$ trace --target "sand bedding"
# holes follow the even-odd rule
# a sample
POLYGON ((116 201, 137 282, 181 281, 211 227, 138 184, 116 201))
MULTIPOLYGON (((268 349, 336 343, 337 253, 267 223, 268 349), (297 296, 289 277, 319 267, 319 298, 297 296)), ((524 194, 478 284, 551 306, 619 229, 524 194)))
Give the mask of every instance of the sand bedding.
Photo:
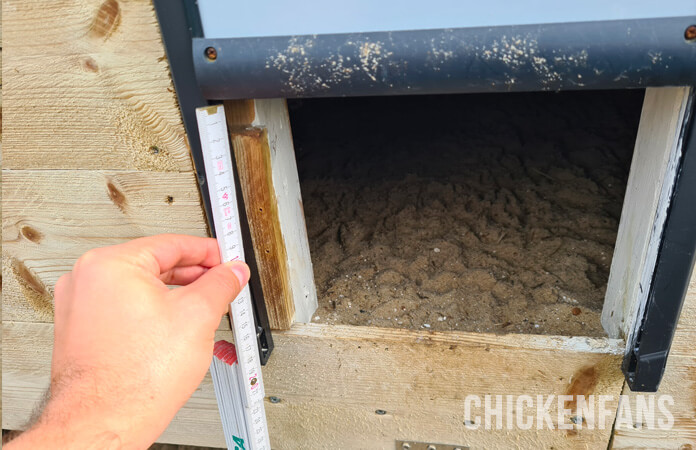
POLYGON ((607 93, 532 94, 320 100, 290 104, 304 206, 319 302, 313 322, 422 329, 603 336, 600 318, 642 98, 642 92, 607 93))

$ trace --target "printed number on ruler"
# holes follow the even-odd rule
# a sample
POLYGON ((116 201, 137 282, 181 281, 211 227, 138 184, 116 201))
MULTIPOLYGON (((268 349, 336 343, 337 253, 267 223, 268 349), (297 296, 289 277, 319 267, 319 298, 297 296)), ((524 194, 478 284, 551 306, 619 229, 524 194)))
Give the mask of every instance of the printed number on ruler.
MULTIPOLYGON (((223 262, 244 259, 243 247, 233 170, 224 109, 221 105, 196 109, 204 162, 216 234, 223 262)), ((231 305, 233 332, 238 351, 238 361, 245 380, 245 404, 250 407, 254 402, 263 400, 264 394, 256 336, 256 328, 252 312, 250 292, 247 285, 231 305)))

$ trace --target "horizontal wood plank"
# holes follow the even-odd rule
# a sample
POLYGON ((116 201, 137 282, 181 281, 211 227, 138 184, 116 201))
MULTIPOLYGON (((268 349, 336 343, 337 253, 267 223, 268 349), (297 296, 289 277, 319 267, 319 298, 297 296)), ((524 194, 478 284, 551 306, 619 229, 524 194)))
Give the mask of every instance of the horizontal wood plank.
MULTIPOLYGON (((570 338, 527 335, 500 336, 471 333, 444 333, 295 323, 290 331, 274 333, 275 349, 268 365, 263 370, 267 396, 278 396, 280 403, 266 403, 273 449, 392 448, 396 439, 459 443, 474 448, 605 448, 611 431, 611 418, 605 429, 585 429, 574 432, 562 430, 467 430, 464 426, 464 398, 470 394, 518 395, 561 394, 572 392, 573 381, 590 367, 594 373, 593 386, 581 393, 619 396, 623 378, 619 369, 621 342, 604 339, 591 339, 586 342, 588 351, 579 350, 570 338), (379 408, 387 413, 380 415, 375 413, 379 408)), ((3 404, 5 409, 3 428, 21 427, 48 384, 52 334, 52 324, 5 322, 3 328, 3 404)), ((210 446, 225 446, 211 382, 207 377, 161 438, 162 442, 210 446)), ((231 333, 224 325, 218 332, 218 338, 231 339, 231 333)), ((617 408, 613 401, 608 407, 617 408)))
POLYGON ((5 142, 4 169, 131 169, 161 171, 192 171, 192 164, 154 11, 150 1, 85 0, 69 1, 10 0, 3 2, 3 37, 6 43, 3 56, 5 142))
POLYGON ((178 233, 202 236, 207 236, 207 227, 200 204, 200 198, 194 174, 156 172, 45 170, 4 170, 2 187, 3 301, 4 319, 22 321, 52 321, 52 287, 61 275, 69 271, 77 258, 89 249, 119 243, 139 237, 164 233, 178 233))

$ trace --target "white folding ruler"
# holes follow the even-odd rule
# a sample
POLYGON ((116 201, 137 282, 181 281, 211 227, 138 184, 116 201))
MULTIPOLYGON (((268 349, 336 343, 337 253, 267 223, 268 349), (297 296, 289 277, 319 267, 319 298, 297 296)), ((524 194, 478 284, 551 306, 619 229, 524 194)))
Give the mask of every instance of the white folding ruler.
MULTIPOLYGON (((230 312, 236 350, 236 359, 220 358, 211 365, 211 374, 213 378, 227 444, 232 449, 270 450, 267 424, 263 402, 265 397, 256 332, 256 328, 248 284, 230 305, 230 312), (219 364, 220 360, 228 364, 219 364)), ((222 262, 244 259, 244 254, 234 178, 226 120, 223 105, 196 108, 196 113, 213 219, 222 262)))

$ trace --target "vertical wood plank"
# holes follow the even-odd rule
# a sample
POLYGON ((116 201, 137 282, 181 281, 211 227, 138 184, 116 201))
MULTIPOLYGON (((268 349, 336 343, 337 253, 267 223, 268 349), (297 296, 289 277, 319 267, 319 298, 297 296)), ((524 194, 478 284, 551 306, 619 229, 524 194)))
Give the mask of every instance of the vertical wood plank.
MULTIPOLYGON (((272 299, 266 298, 271 326, 286 329, 293 322, 309 322, 318 305, 301 198, 299 181, 286 102, 281 99, 265 100, 230 100, 225 102, 225 113, 236 153, 241 148, 253 149, 264 154, 264 158, 250 163, 249 167, 243 167, 239 162, 241 157, 236 155, 240 171, 250 172, 239 176, 251 179, 260 175, 261 171, 266 174, 265 182, 254 184, 243 183, 243 191, 253 237, 255 233, 266 236, 263 240, 269 243, 269 229, 274 231, 279 248, 266 250, 255 246, 255 251, 260 264, 260 271, 265 272, 267 267, 278 267, 283 273, 261 273, 264 292, 280 293, 282 289, 286 290, 284 295, 274 294, 272 299), (258 210, 249 208, 250 204, 271 199, 273 210, 267 205, 265 210, 268 215, 252 220, 252 214, 258 214, 258 210), (262 260, 270 258, 285 258, 283 263, 262 260), (260 220, 266 221, 260 230, 254 230, 260 220), (283 280, 273 280, 281 275, 283 280)), ((263 239, 259 235, 254 239, 263 239)))
POLYGON ((306 228, 297 166, 295 156, 289 116, 286 101, 282 99, 255 100, 255 117, 252 125, 266 128, 268 132, 268 140, 271 152, 271 167, 273 184, 276 194, 281 231, 286 245, 291 288, 295 306, 295 322, 309 322, 317 308, 317 296, 306 228))
POLYGON ((261 282, 271 328, 276 329, 289 329, 292 324, 295 311, 288 278, 287 259, 283 237, 281 233, 276 200, 271 177, 271 165, 267 131, 263 129, 249 128, 244 130, 231 130, 231 139, 244 199, 245 207, 260 275, 261 282))
POLYGON ((623 393, 629 396, 631 425, 624 422, 615 424, 612 449, 679 449, 688 450, 696 448, 696 356, 694 352, 694 342, 696 342, 696 268, 692 274, 689 287, 668 360, 664 376, 657 393, 653 394, 643 394, 631 392, 626 386, 623 393), (673 429, 663 430, 649 424, 645 417, 641 418, 636 410, 638 395, 655 396, 655 405, 660 395, 671 395, 675 403, 667 406, 674 418, 673 429))
POLYGON ((637 318, 641 315, 646 302, 668 205, 680 151, 680 139, 690 88, 686 87, 647 88, 639 126, 610 273, 602 316, 602 324, 611 338, 624 337, 630 342, 637 318))

